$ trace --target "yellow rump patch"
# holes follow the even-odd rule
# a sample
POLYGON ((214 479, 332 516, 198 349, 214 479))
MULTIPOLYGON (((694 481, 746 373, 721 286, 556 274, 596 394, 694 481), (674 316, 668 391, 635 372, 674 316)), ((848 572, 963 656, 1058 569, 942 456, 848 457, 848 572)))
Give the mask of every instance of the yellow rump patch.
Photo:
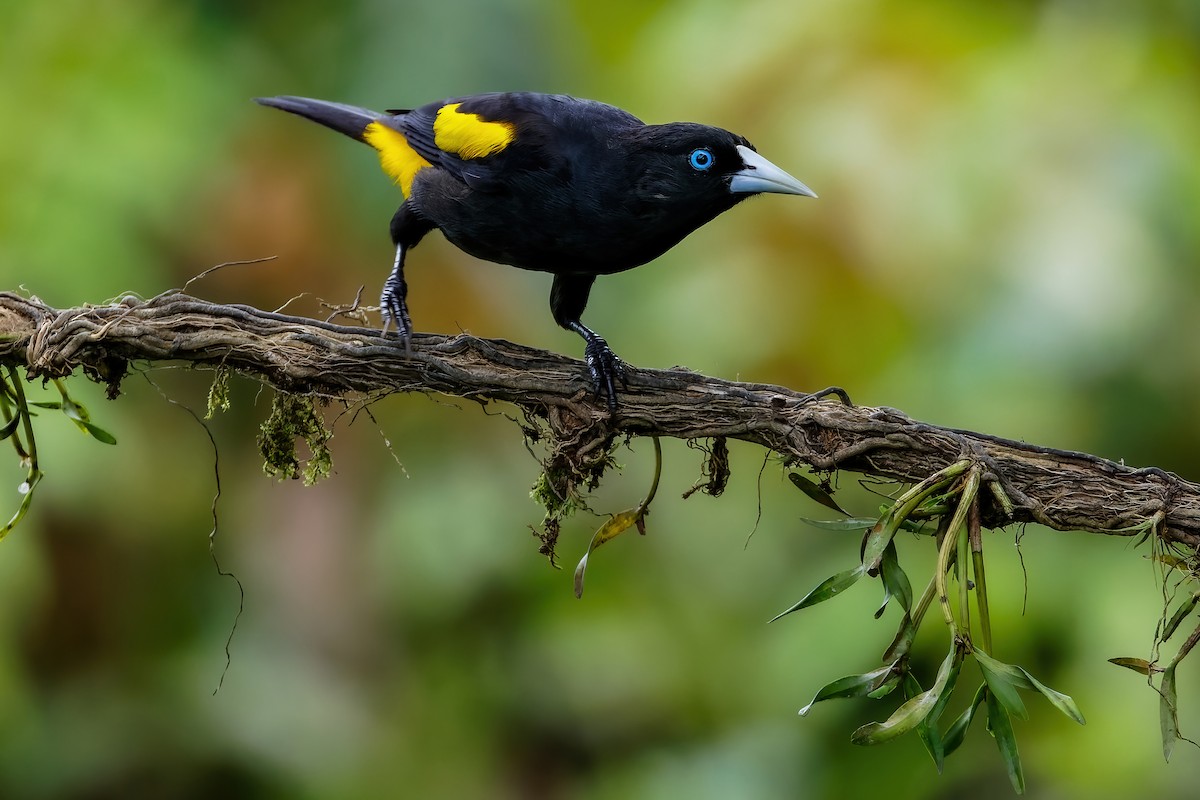
POLYGON ((432 165, 417 153, 399 131, 377 121, 369 124, 363 132, 363 140, 378 151, 383 171, 395 180, 406 198, 411 194, 412 183, 418 171, 432 165))
POLYGON ((434 124, 435 144, 441 150, 458 155, 461 159, 477 159, 487 157, 503 150, 515 137, 515 127, 512 123, 504 122, 485 121, 477 114, 458 111, 460 103, 452 103, 439 108, 434 124))

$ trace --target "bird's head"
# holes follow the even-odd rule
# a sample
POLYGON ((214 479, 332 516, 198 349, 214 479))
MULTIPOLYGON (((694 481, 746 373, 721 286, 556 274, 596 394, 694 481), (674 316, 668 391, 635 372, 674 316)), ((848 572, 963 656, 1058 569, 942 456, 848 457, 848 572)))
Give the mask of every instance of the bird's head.
POLYGON ((746 139, 723 129, 692 123, 672 123, 647 126, 638 132, 638 154, 636 167, 641 173, 635 182, 637 194, 643 201, 693 209, 697 216, 711 218, 749 196, 762 193, 778 193, 817 197, 812 190, 759 154, 746 139))

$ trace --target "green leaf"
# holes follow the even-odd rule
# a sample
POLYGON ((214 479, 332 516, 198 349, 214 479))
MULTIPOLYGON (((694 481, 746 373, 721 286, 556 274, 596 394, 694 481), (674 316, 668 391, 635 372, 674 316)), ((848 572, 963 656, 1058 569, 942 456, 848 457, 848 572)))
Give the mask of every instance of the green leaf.
POLYGON ((927 717, 937 698, 932 688, 906 701, 884 722, 873 722, 862 726, 853 732, 851 742, 858 745, 871 745, 884 743, 914 729, 927 717))
POLYGON ((947 730, 942 740, 943 754, 947 757, 953 753, 961 744, 977 710, 985 701, 987 694, 987 686, 986 682, 979 686, 970 705, 955 720, 947 730))
POLYGON ((821 529, 835 531, 862 530, 870 528, 878 522, 877 518, 849 517, 845 519, 833 520, 820 520, 802 517, 801 521, 811 526, 821 529))
POLYGON ((912 604, 912 590, 910 581, 898 562, 898 555, 894 540, 885 549, 880 565, 881 575, 885 590, 884 600, 875 615, 876 620, 882 615, 890 598, 894 595, 905 612, 910 612, 912 604))
POLYGON ((6 439, 15 432, 21 420, 21 416, 19 413, 1 427, 0 428, 0 440, 6 439))
POLYGON ((76 422, 87 422, 90 418, 85 407, 71 399, 64 397, 62 404, 61 409, 66 416, 76 422))
POLYGON ((974 653, 990 689, 995 693, 1011 714, 1023 719, 1029 718, 1026 709, 1018 694, 1018 689, 1027 689, 1039 692, 1051 702, 1056 708, 1079 724, 1086 724, 1084 717, 1073 699, 1068 695, 1055 691, 1039 681, 1022 667, 1001 662, 990 657, 977 647, 974 653))
MULTIPOLYGON (((933 760, 938 773, 942 773, 944 759, 942 743, 931 713, 916 726, 917 735, 933 760)), ((905 695, 910 699, 919 695, 922 691, 919 683, 914 675, 910 672, 906 672, 904 677, 905 695)))
POLYGON ((18 492, 23 496, 17 510, 7 523, 0 530, 0 540, 6 537, 21 521, 27 512, 31 504, 34 489, 44 475, 34 468, 27 476, 25 481, 18 488, 18 492))
POLYGON ((1129 657, 1108 658, 1110 663, 1132 670, 1146 676, 1164 671, 1164 670, 1146 659, 1129 657))
POLYGON ((956 686, 964 656, 965 650, 960 647, 956 646, 953 652, 954 657, 949 673, 944 682, 944 687, 927 717, 917 729, 923 740, 928 739, 927 749, 933 759, 938 773, 942 773, 945 755, 944 742, 938 731, 937 725, 951 697, 956 686), (920 734, 922 726, 928 726, 928 731, 924 734, 920 734), (930 748, 930 742, 935 746, 930 748))
POLYGON ((976 647, 974 654, 991 693, 1010 713, 1021 719, 1028 719, 1028 713, 1019 695, 1018 688, 1027 684, 1025 675, 1010 665, 995 660, 976 647))
POLYGON ((59 401, 37 401, 35 402, 30 402, 29 405, 36 407, 45 409, 60 410, 63 404, 59 401))
POLYGON ((857 582, 866 572, 864 565, 861 564, 852 569, 837 573, 824 581, 812 590, 798 602, 773 618, 768 622, 773 622, 790 613, 811 606, 829 599, 839 594, 857 582))
POLYGON ((1028 671, 1021 667, 1017 667, 1026 677, 1034 690, 1038 691, 1063 713, 1081 725, 1087 724, 1084 717, 1073 699, 1069 696, 1051 689, 1032 676, 1028 671))
POLYGON ((949 672, 943 682, 944 688, 930 712, 929 719, 930 724, 936 724, 939 720, 947 705, 955 687, 959 676, 964 655, 964 650, 957 646, 953 651, 953 658, 949 672))
POLYGON ((793 483, 809 497, 824 506, 843 514, 848 514, 833 499, 829 492, 820 485, 798 472, 791 472, 788 476, 793 483))
POLYGON ((885 662, 891 663, 910 652, 917 631, 910 614, 906 612, 895 637, 884 653, 883 658, 885 662))
POLYGON ((583 593, 585 572, 590 554, 600 546, 634 526, 641 519, 637 509, 628 509, 614 515, 604 523, 594 534, 586 552, 578 564, 574 574, 574 586, 576 597, 581 598, 583 593))
POLYGON ((1164 628, 1161 637, 1161 641, 1166 642, 1176 630, 1182 621, 1195 609, 1197 604, 1200 599, 1200 592, 1192 595, 1189 599, 1182 602, 1164 628))
POLYGON ((118 440, 110 433, 90 422, 82 422, 80 423, 91 436, 100 442, 111 445, 116 445, 118 440))
POLYGON ((1176 672, 1176 664, 1172 663, 1164 670, 1160 690, 1160 723, 1164 758, 1168 763, 1175 745, 1180 737, 1180 732, 1177 711, 1176 672))
POLYGON ((884 685, 893 672, 893 665, 889 664, 867 673, 842 677, 830 682, 820 689, 811 701, 798 712, 800 716, 805 716, 816 703, 829 699, 865 696, 878 689, 884 685))
POLYGON ((937 704, 947 685, 956 660, 961 661, 961 649, 954 647, 941 665, 933 687, 906 701, 884 723, 874 722, 862 726, 852 733, 851 743, 862 745, 871 745, 886 742, 913 729, 925 719, 937 704))
POLYGON ((881 699, 892 693, 901 683, 901 677, 900 673, 896 672, 877 688, 869 692, 866 696, 872 699, 881 699))
POLYGON ((1022 767, 1010 718, 1003 703, 998 699, 994 692, 989 691, 987 696, 988 714, 988 728, 997 743, 1014 791, 1018 794, 1023 794, 1025 785, 1022 767))
POLYGON ((863 564, 873 571, 877 569, 883 553, 887 546, 893 539, 898 529, 898 524, 895 518, 897 512, 893 509, 890 513, 884 515, 869 530, 863 547, 862 558, 863 564))

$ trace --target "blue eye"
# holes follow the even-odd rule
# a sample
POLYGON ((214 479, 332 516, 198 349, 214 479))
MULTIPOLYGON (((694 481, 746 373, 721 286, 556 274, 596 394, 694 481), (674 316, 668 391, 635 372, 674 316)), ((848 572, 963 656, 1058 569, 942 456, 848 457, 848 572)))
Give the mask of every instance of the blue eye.
POLYGON ((711 151, 706 148, 699 148, 692 151, 689 157, 689 164, 695 169, 699 171, 706 171, 712 167, 715 160, 711 151))

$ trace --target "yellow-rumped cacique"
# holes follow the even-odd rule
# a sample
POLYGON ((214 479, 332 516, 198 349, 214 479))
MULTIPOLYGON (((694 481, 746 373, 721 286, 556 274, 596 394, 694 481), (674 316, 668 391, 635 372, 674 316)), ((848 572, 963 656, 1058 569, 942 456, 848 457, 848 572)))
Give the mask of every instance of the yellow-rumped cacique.
POLYGON ((751 195, 768 192, 816 197, 808 187, 757 153, 747 139, 719 128, 693 123, 646 124, 632 114, 609 104, 562 95, 516 92, 450 98, 412 109, 377 112, 345 104, 290 96, 258 98, 256 102, 307 118, 374 147, 384 169, 397 183, 405 199, 390 222, 396 260, 380 296, 385 330, 394 323, 408 350, 412 332, 404 270, 406 254, 430 231, 438 228, 452 245, 483 260, 554 274, 549 306, 557 324, 585 339, 585 360, 596 396, 604 395, 610 412, 616 411, 616 382, 625 378, 625 367, 602 338, 580 321, 596 276, 628 270, 654 260, 693 231, 751 195))

